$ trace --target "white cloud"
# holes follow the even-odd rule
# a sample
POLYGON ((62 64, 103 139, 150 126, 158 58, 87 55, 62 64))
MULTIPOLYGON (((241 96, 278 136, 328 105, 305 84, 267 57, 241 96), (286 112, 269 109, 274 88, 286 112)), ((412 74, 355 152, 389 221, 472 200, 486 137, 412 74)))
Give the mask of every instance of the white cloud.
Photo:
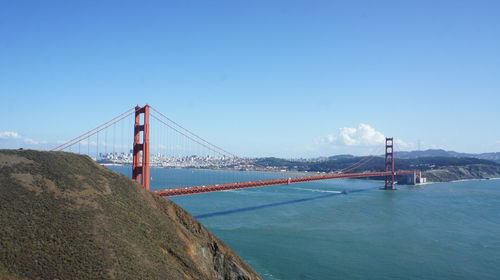
POLYGON ((4 132, 0 132, 0 139, 4 139, 9 141, 11 144, 15 144, 17 145, 21 143, 21 141, 29 145, 36 145, 45 144, 48 142, 46 141, 40 141, 30 138, 22 136, 21 134, 17 132, 6 131, 4 132))
POLYGON ((108 145, 108 147, 120 148, 131 149, 132 147, 131 143, 130 145, 122 144, 115 144, 113 145, 108 145))
POLYGON ((402 150, 412 150, 416 149, 416 145, 413 143, 404 141, 398 138, 395 138, 394 140, 395 150, 401 151, 402 150))
POLYGON ((47 144, 49 142, 45 141, 41 141, 30 138, 25 137, 23 140, 26 144, 35 145, 43 144, 47 144))
POLYGON ((97 146, 97 142, 95 141, 82 140, 81 143, 83 145, 97 146))
POLYGON ((0 139, 17 139, 21 138, 21 135, 18 133, 16 132, 7 131, 3 132, 0 132, 0 139))
POLYGON ((40 142, 30 138, 24 138, 24 142, 28 144, 35 145, 41 144, 40 143, 40 142))
MULTIPOLYGON (((345 127, 338 129, 338 133, 331 134, 323 137, 317 138, 314 144, 305 147, 305 150, 309 153, 314 153, 318 155, 346 153, 362 155, 367 154, 372 154, 383 153, 383 149, 385 144, 386 135, 367 124, 361 123, 356 127, 345 127)), ((410 150, 415 148, 415 143, 403 141, 399 138, 394 138, 395 151, 410 150)))
POLYGON ((372 146, 383 145, 385 140, 385 136, 380 132, 376 130, 372 127, 370 125, 361 123, 356 128, 348 127, 340 128, 338 134, 334 134, 326 136, 320 139, 319 143, 327 143, 335 145, 344 146, 353 146, 351 147, 360 146, 372 146))

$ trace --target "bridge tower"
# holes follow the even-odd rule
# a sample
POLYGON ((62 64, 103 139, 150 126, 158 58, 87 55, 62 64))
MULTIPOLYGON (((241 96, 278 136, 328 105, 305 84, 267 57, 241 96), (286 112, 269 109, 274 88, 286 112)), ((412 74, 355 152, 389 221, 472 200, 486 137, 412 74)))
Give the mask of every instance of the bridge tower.
POLYGON ((150 189, 150 163, 149 159, 150 149, 149 141, 150 123, 149 124, 150 116, 150 105, 145 105, 144 107, 136 106, 135 111, 134 137, 133 148, 132 178, 136 181, 141 184, 148 190, 150 189), (141 115, 143 115, 143 124, 141 124, 141 115))
POLYGON ((386 175, 385 180, 385 185, 384 189, 387 190, 395 190, 394 184, 395 180, 395 162, 393 146, 393 138, 386 138, 385 151, 385 171, 391 173, 390 175, 386 175))

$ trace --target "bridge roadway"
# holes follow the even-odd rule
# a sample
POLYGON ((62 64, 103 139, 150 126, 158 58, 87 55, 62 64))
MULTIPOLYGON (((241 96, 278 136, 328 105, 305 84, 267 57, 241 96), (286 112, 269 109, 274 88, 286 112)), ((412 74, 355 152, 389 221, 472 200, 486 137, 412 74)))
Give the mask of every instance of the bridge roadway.
MULTIPOLYGON (((239 189, 261 187, 276 185, 282 185, 305 182, 323 180, 349 178, 378 177, 392 175, 392 172, 366 172, 362 173, 349 173, 327 174, 312 176, 294 177, 279 179, 266 180, 232 183, 210 185, 189 187, 172 189, 157 190, 152 192, 163 197, 169 197, 204 193, 239 189)), ((394 175, 413 175, 416 171, 396 171, 394 175)))

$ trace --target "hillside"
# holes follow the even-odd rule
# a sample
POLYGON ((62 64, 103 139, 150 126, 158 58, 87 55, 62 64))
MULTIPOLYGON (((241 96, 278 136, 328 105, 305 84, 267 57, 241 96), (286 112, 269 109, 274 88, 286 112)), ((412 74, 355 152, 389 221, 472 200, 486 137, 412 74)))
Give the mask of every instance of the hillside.
POLYGON ((0 245, 0 278, 15 279, 191 279, 262 279, 228 247, 185 211, 173 203, 147 192, 130 179, 96 164, 88 157, 69 153, 26 151, 0 150, 0 245))
MULTIPOLYGON (((475 179, 496 178, 500 177, 500 164, 496 162, 488 160, 475 158, 447 157, 419 157, 415 158, 405 158, 407 159, 396 158, 396 168, 399 170, 419 170, 424 172, 424 176, 428 178, 428 181, 437 182, 449 181, 465 179, 475 179)), ((261 158, 256 160, 256 163, 279 170, 286 170, 316 172, 331 172, 344 169, 354 165, 356 167, 348 170, 349 172, 384 171, 384 157, 349 157, 343 156, 335 159, 325 159, 318 161, 289 160, 276 158, 261 158), (365 163, 361 165, 355 165, 361 161, 365 163)))
POLYGON ((425 175, 429 181, 434 182, 443 182, 459 180, 470 179, 500 178, 500 166, 489 165, 483 164, 472 164, 474 165, 458 166, 451 166, 443 167, 439 169, 429 170, 425 172, 425 175))
POLYGON ((404 159, 412 159, 430 157, 444 157, 467 158, 474 158, 486 160, 493 161, 500 163, 500 152, 480 153, 476 154, 472 153, 461 153, 453 151, 448 151, 440 149, 427 149, 429 150, 415 151, 401 151, 397 152, 397 157, 404 159))

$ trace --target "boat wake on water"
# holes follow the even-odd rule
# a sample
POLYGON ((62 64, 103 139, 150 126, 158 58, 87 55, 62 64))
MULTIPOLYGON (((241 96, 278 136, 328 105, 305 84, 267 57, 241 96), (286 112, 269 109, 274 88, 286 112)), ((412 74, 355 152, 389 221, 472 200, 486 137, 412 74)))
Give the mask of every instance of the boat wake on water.
POLYGON ((307 191, 313 192, 328 193, 344 193, 341 191, 331 191, 327 190, 313 189, 302 188, 298 188, 292 187, 294 188, 290 188, 293 189, 307 191))

